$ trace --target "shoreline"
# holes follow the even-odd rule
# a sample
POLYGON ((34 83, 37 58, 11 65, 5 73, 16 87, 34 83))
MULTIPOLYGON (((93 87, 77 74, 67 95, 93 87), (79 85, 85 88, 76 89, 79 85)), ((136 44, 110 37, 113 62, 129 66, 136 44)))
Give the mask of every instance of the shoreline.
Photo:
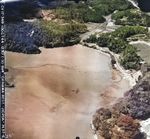
MULTIPOLYGON (((38 55, 31 55, 23 54, 19 53, 7 52, 7 67, 12 67, 9 71, 6 76, 6 81, 11 84, 14 84, 15 88, 6 88, 6 92, 7 105, 6 109, 7 113, 6 117, 7 123, 7 134, 11 134, 13 131, 13 138, 18 137, 22 139, 21 134, 25 139, 25 133, 33 131, 40 137, 44 136, 40 134, 39 130, 45 133, 45 139, 49 139, 50 134, 53 139, 57 138, 58 139, 69 137, 74 139, 76 135, 81 138, 94 139, 90 126, 91 119, 95 112, 99 107, 103 107, 112 103, 116 101, 120 97, 122 97, 124 92, 129 89, 129 84, 124 80, 118 83, 118 79, 116 73, 113 80, 111 79, 112 75, 111 76, 112 71, 107 63, 110 62, 110 57, 104 53, 100 53, 96 50, 92 50, 89 48, 79 45, 71 47, 65 47, 54 49, 42 49, 42 53, 38 55), (61 66, 39 66, 48 63, 66 66, 70 68, 64 68, 61 66), (28 117, 34 117, 34 118, 30 127, 28 127, 28 117), (8 126, 13 122, 13 119, 18 119, 12 126, 8 126), (53 133, 56 129, 60 134, 53 133), (34 67, 32 68, 24 68, 26 67, 34 67), (20 67, 19 70, 15 68, 20 67), (36 128, 38 125, 40 129, 36 128), (20 129, 16 128, 20 126, 20 129)), ((30 135, 34 139, 33 135, 29 134, 28 139, 30 135)))
POLYGON ((133 70, 133 71, 126 70, 122 67, 118 61, 118 55, 113 52, 112 52, 107 48, 103 48, 98 46, 98 45, 90 43, 84 43, 83 45, 90 48, 93 48, 99 51, 99 52, 104 54, 110 57, 113 57, 115 59, 116 63, 115 65, 114 63, 114 65, 116 69, 114 70, 117 70, 121 72, 123 76, 123 80, 124 79, 128 80, 131 87, 135 86, 139 79, 140 76, 140 78, 143 77, 142 72, 140 70, 138 71, 133 70))
MULTIPOLYGON (((122 65, 121 67, 120 65, 117 59, 118 59, 118 56, 116 56, 117 54, 116 55, 113 51, 112 53, 108 48, 102 48, 95 44, 91 44, 90 42, 88 46, 88 43, 86 43, 86 46, 92 48, 96 49, 97 50, 101 53, 103 53, 108 56, 112 58, 112 55, 114 59, 115 58, 117 64, 114 64, 114 65, 116 69, 111 69, 115 72, 119 71, 121 74, 123 79, 129 80, 128 81, 129 83, 132 88, 136 85, 139 80, 140 82, 140 79, 144 77, 144 76, 141 71, 142 70, 136 71, 131 71, 123 69, 122 65)), ((146 120, 142 120, 140 123, 141 127, 140 126, 140 131, 141 131, 147 134, 147 139, 150 139, 150 134, 148 132, 150 120, 150 118, 146 120)), ((104 139, 103 137, 96 133, 95 129, 94 131, 94 126, 92 122, 91 122, 90 126, 91 126, 92 131, 94 135, 95 139, 104 139)), ((128 43, 131 44, 140 44, 140 43, 150 46, 150 43, 143 41, 135 41, 128 43)), ((112 77, 113 79, 113 75, 112 73, 112 77)), ((113 74, 113 71, 112 72, 113 74)))
POLYGON ((128 43, 132 45, 133 44, 135 44, 142 43, 147 45, 150 46, 150 41, 149 43, 144 41, 132 41, 128 43))

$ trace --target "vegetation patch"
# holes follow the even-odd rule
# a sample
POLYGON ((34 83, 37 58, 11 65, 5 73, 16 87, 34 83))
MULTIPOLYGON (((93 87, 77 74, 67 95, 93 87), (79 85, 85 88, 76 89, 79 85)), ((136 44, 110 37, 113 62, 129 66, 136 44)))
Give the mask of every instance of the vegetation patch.
POLYGON ((100 135, 106 139, 120 139, 124 138, 131 139, 138 139, 138 138, 142 139, 146 139, 146 138, 145 134, 141 133, 140 134, 139 128, 140 126, 139 121, 144 119, 144 120, 148 118, 150 114, 150 79, 150 74, 147 74, 139 83, 130 90, 125 93, 123 98, 118 99, 116 103, 110 106, 103 108, 98 109, 93 117, 93 121, 92 122, 94 126, 95 131, 97 131, 100 135))
POLYGON ((130 9, 123 11, 119 11, 113 14, 112 14, 111 18, 115 20, 115 24, 118 25, 123 25, 138 26, 136 25, 142 26, 146 26, 146 27, 150 26, 150 16, 145 13, 140 11, 141 10, 136 9, 132 10, 134 9, 131 10, 130 9))
POLYGON ((139 41, 137 40, 142 41, 150 42, 150 38, 149 35, 143 34, 138 34, 134 35, 128 38, 127 39, 128 42, 135 41, 139 41))
POLYGON ((47 36, 47 38, 49 38, 46 44, 43 44, 47 47, 52 47, 63 46, 72 45, 80 42, 79 34, 82 33, 86 32, 86 30, 87 30, 85 25, 80 23, 71 22, 67 24, 64 24, 62 25, 54 21, 38 21, 34 23, 34 27, 35 25, 37 29, 47 36))
POLYGON ((94 9, 98 11, 99 9, 100 11, 103 15, 107 15, 112 13, 116 10, 122 11, 128 9, 134 9, 135 7, 127 0, 95 0, 91 1, 89 0, 88 2, 90 6, 94 8, 94 9))
POLYGON ((50 21, 38 20, 40 21, 30 22, 20 22, 13 24, 14 23, 6 24, 5 28, 6 36, 5 44, 6 50, 11 51, 26 53, 39 53, 40 50, 37 48, 41 46, 52 48, 53 47, 57 47, 71 45, 75 44, 80 42, 79 34, 84 32, 87 30, 85 25, 84 24, 71 22, 68 24, 66 24, 62 25, 54 21, 50 21))
POLYGON ((64 7, 60 7, 56 9, 55 19, 56 18, 63 19, 67 22, 69 22, 73 20, 81 23, 88 22, 102 23, 106 20, 105 19, 100 12, 98 12, 89 8, 88 5, 81 3, 77 3, 79 4, 74 4, 67 7, 68 8, 64 7))
POLYGON ((108 47, 110 51, 112 51, 118 54, 119 53, 121 55, 120 60, 120 64, 126 69, 136 69, 138 66, 140 61, 140 57, 136 54, 137 50, 136 47, 132 46, 133 45, 128 44, 127 39, 128 37, 139 34, 146 34, 144 35, 148 36, 148 32, 146 28, 139 26, 123 26, 113 31, 115 32, 110 33, 100 34, 98 38, 97 38, 95 33, 95 35, 91 35, 87 40, 84 40, 89 43, 96 43, 101 47, 108 47))

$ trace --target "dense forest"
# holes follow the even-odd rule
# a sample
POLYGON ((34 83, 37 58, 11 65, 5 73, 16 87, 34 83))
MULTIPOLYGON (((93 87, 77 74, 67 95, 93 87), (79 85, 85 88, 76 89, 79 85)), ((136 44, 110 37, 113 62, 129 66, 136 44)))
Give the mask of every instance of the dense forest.
POLYGON ((87 29, 84 23, 89 22, 102 23, 106 21, 104 16, 109 14, 117 10, 122 10, 130 8, 134 8, 130 2, 126 1, 117 0, 113 1, 108 0, 106 1, 103 0, 99 1, 96 0, 92 1, 87 1, 88 5, 81 2, 74 4, 62 6, 58 6, 53 8, 51 6, 47 6, 42 8, 38 3, 27 1, 11 3, 5 3, 5 7, 6 39, 5 43, 6 45, 6 50, 19 52, 26 53, 40 53, 38 47, 42 46, 51 48, 55 47, 71 45, 81 42, 80 41, 79 35, 87 31, 87 29), (42 9, 47 10, 52 10, 54 14, 54 18, 50 21, 46 21, 42 19, 43 15, 41 11, 42 9), (41 19, 32 23, 23 22, 23 19, 35 19, 34 18, 41 19), (31 36, 27 35, 29 33, 33 31, 33 29, 35 33, 31 36), (27 30, 24 32, 19 30, 27 30), (90 9, 89 4, 91 7, 90 9))
POLYGON ((96 11, 89 8, 88 5, 82 4, 84 3, 78 3, 80 4, 76 4, 70 5, 66 7, 58 7, 56 10, 56 18, 63 19, 68 22, 68 21, 72 21, 72 20, 82 23, 89 22, 102 23, 106 20, 105 19, 101 13, 96 11))
POLYGON ((136 26, 136 25, 143 26, 147 27, 150 26, 150 16, 143 12, 142 12, 138 9, 134 10, 136 9, 132 10, 134 9, 128 9, 124 11, 119 11, 113 14, 112 14, 111 18, 115 20, 115 24, 119 25, 123 25, 136 26))

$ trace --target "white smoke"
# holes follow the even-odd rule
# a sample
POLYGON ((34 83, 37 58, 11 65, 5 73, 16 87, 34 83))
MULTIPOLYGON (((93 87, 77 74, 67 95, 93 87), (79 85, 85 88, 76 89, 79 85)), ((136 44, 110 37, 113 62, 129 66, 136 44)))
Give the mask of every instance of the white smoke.
POLYGON ((147 137, 147 139, 150 139, 150 131, 149 133, 150 129, 150 117, 149 119, 141 121, 140 123, 141 127, 140 129, 142 133, 143 132, 146 133, 147 137))
POLYGON ((0 3, 4 2, 8 2, 19 1, 23 1, 21 0, 1 0, 0 3))

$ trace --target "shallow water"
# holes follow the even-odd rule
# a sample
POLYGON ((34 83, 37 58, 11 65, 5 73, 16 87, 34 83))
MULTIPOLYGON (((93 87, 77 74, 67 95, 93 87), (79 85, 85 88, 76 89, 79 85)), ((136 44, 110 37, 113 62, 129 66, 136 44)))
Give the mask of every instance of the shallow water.
POLYGON ((77 135, 82 139, 94 139, 90 124, 92 117, 97 109, 113 102, 120 96, 122 96, 123 92, 129 88, 128 83, 123 81, 119 83, 112 82, 111 77, 111 71, 109 65, 110 61, 110 57, 97 52, 96 50, 81 46, 82 45, 75 45, 77 46, 49 49, 41 48, 42 53, 37 55, 29 55, 10 52, 6 52, 6 67, 10 69, 6 76, 6 81, 11 84, 15 84, 15 88, 6 88, 6 131, 8 135, 12 135, 12 139, 75 139, 77 135), (124 87, 122 90, 121 86, 124 82, 124 87), (119 92, 118 96, 115 94, 119 92))

